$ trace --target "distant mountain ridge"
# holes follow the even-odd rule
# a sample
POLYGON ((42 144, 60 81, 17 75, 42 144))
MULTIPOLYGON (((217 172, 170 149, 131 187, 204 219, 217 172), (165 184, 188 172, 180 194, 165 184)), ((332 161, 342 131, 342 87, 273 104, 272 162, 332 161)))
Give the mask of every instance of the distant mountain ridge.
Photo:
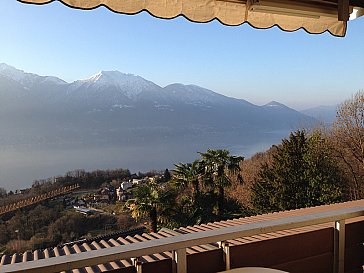
POLYGON ((116 140, 116 132, 127 139, 135 141, 145 139, 142 135, 148 134, 151 139, 168 138, 179 138, 184 135, 204 137, 207 142, 212 138, 223 140, 227 137, 235 141, 246 136, 250 138, 256 134, 273 132, 279 130, 290 130, 317 122, 313 119, 278 102, 274 101, 262 106, 255 105, 245 100, 228 97, 195 85, 186 85, 177 83, 162 87, 139 76, 131 74, 125 74, 118 71, 102 71, 88 78, 68 83, 56 77, 44 76, 28 73, 5 64, 0 64, 0 112, 8 116, 8 120, 13 122, 11 128, 4 128, 8 135, 15 134, 14 139, 19 138, 19 129, 23 135, 31 134, 27 129, 40 132, 47 131, 41 134, 48 141, 55 142, 55 133, 57 138, 63 135, 72 138, 81 138, 83 143, 88 143, 95 135, 102 136, 102 140, 117 141, 121 141, 122 137, 116 140), (57 129, 49 131, 45 127, 57 125, 57 129))
POLYGON ((66 82, 56 77, 50 76, 40 76, 36 74, 31 73, 27 73, 22 70, 17 69, 13 67, 3 63, 0 63, 0 75, 12 80, 20 84, 26 88, 28 88, 33 85, 42 82, 47 82, 55 84, 66 84, 66 82))
MULTIPOLYGON (((160 103, 160 102, 179 103, 183 103, 196 105, 209 104, 238 103, 251 107, 267 107, 278 106, 283 108, 291 109, 290 108, 278 102, 273 101, 263 106, 257 106, 245 100, 228 97, 207 89, 194 85, 185 85, 180 83, 176 83, 168 85, 164 88, 139 76, 131 74, 125 74, 118 71, 102 71, 86 79, 77 80, 71 83, 65 81, 56 77, 50 76, 40 76, 36 74, 25 72, 3 63, 0 66, 0 77, 4 77, 21 85, 24 89, 29 90, 42 85, 47 85, 54 84, 53 88, 62 88, 63 96, 76 97, 79 95, 87 97, 106 95, 110 95, 114 99, 136 101, 141 99, 150 100, 157 99, 153 102, 160 103)), ((47 95, 46 91, 39 95, 47 95)))
POLYGON ((336 113, 338 106, 339 105, 322 105, 320 106, 311 108, 300 111, 300 112, 304 114, 312 117, 322 122, 326 123, 331 124, 335 121, 336 117, 336 113))

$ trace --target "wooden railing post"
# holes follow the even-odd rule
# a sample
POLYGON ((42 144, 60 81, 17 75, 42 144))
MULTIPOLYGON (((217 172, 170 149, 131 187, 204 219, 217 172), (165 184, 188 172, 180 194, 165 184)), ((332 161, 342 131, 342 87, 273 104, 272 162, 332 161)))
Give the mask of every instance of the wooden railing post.
POLYGON ((142 262, 139 260, 137 260, 135 265, 136 269, 136 273, 142 273, 142 262))
POLYGON ((135 258, 131 258, 132 261, 134 266, 136 269, 136 273, 142 273, 142 263, 139 257, 135 258))
POLYGON ((344 273, 345 248, 345 220, 341 220, 339 221, 335 221, 334 230, 334 253, 333 272, 336 273, 344 273))
POLYGON ((229 270, 231 269, 230 252, 230 247, 228 242, 226 241, 222 241, 218 243, 223 252, 223 260, 225 263, 225 270, 229 270))
POLYGON ((176 273, 187 273, 187 262, 186 249, 184 248, 180 249, 178 249, 173 251, 173 272, 176 273))

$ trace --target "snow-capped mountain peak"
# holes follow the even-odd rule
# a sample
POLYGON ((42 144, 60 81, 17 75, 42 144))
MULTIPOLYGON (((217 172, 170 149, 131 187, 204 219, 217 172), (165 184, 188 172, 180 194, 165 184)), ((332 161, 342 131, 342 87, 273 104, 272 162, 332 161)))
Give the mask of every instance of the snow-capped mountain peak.
POLYGON ((264 105, 264 107, 270 107, 283 108, 287 108, 287 106, 281 103, 274 101, 272 101, 264 105))
POLYGON ((157 88, 161 88, 152 82, 145 79, 139 76, 132 74, 126 74, 119 71, 113 70, 115 71, 101 71, 94 75, 86 79, 74 82, 75 85, 79 86, 84 85, 101 90, 109 87, 116 87, 119 91, 125 95, 130 98, 134 98, 139 95, 143 91, 157 88))
POLYGON ((16 68, 11 66, 4 63, 0 63, 0 75, 8 78, 19 83, 25 87, 29 88, 30 87, 39 82, 55 84, 65 84, 66 82, 56 77, 50 76, 40 76, 36 74, 31 73, 27 73, 22 70, 16 68))
POLYGON ((87 79, 86 81, 97 83, 103 83, 116 84, 120 86, 123 86, 127 84, 139 83, 139 84, 143 83, 149 85, 155 85, 155 84, 139 76, 132 74, 128 74, 115 70, 111 71, 101 71, 87 79))
POLYGON ((22 70, 17 69, 11 66, 4 63, 1 63, 0 66, 0 75, 4 76, 18 82, 21 82, 32 76, 36 76, 35 74, 27 73, 26 73, 22 70))

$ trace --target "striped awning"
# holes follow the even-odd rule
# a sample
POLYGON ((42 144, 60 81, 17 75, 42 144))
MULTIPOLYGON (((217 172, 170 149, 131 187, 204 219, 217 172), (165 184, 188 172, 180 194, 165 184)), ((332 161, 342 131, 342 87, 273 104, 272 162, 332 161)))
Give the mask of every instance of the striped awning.
MULTIPOLYGON (((349 15, 353 18, 359 17, 363 14, 364 0, 61 0, 61 2, 70 7, 81 9, 92 9, 103 6, 115 12, 125 14, 134 14, 145 11, 158 18, 171 19, 179 16, 183 16, 189 20, 195 22, 209 22, 215 19, 226 25, 235 26, 247 23, 253 27, 261 29, 269 28, 276 26, 285 31, 295 31, 299 29, 303 29, 309 33, 314 34, 319 34, 327 31, 333 35, 342 37, 345 36, 349 15)), ((41 4, 47 4, 55 0, 17 0, 24 3, 41 4)))

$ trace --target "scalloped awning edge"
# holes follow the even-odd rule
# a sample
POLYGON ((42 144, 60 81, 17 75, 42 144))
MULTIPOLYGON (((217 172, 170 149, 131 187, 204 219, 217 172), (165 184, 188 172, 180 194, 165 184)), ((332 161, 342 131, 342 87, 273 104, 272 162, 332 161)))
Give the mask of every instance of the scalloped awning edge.
MULTIPOLYGON (((264 12, 257 12, 251 11, 244 0, 236 0, 232 1, 220 0, 121 0, 60 0, 58 1, 72 8, 89 10, 103 6, 114 12, 124 14, 135 14, 146 11, 154 17, 166 19, 171 19, 182 16, 193 22, 205 23, 213 20, 217 20, 225 25, 232 26, 237 26, 246 23, 255 28, 262 29, 270 28, 276 26, 282 30, 291 32, 302 29, 311 34, 320 34, 326 32, 339 37, 344 37, 346 33, 347 22, 343 22, 332 16, 321 16, 318 18, 314 18, 264 12)), ((18 0, 19 2, 31 4, 47 4, 56 0, 18 0)))

